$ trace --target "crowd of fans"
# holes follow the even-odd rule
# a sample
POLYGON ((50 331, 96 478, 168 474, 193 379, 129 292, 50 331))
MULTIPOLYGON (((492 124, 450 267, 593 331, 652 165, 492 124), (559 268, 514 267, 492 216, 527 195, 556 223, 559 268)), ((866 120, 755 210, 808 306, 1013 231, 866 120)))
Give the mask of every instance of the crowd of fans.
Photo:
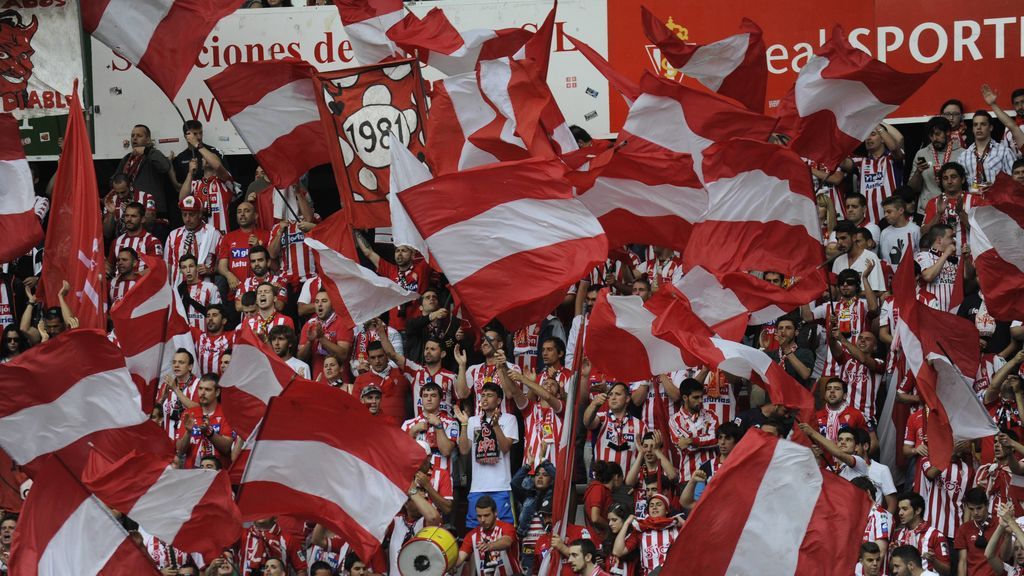
MULTIPOLYGON (((296 517, 267 518, 250 524, 236 547, 214 560, 184 553, 124 521, 164 575, 223 574, 396 575, 399 550, 425 526, 446 526, 461 538, 458 564, 487 575, 533 574, 554 549, 561 553, 563 574, 656 575, 689 512, 750 427, 785 438, 795 425, 791 414, 746 380, 700 366, 631 383, 594 370, 578 345, 586 336, 587 316, 600 290, 646 298, 683 275, 680 253, 657 246, 626 246, 628 262, 612 257, 567 292, 564 303, 541 322, 510 333, 497 325, 473 326, 458 316, 443 277, 407 246, 390 247, 355 233, 364 264, 420 296, 348 333, 340 325, 303 239, 322 219, 302 185, 275 191, 260 171, 244 193, 221 153, 203 141, 203 125, 191 120, 183 126, 188 149, 170 158, 155 150, 147 126, 138 125, 104 197, 97 199, 107 244, 110 305, 120 300, 146 271, 142 255, 163 258, 193 333, 196 355, 180 349, 161 384, 152 416, 176 443, 178 467, 228 469, 243 445, 222 412, 218 381, 230 361, 234 338, 244 330, 255 334, 297 373, 353 394, 385 425, 398 426, 430 451, 377 557, 358 558, 342 536, 296 517), (554 481, 566 473, 583 486, 580 523, 569 526, 566 538, 551 534, 554 481), (555 456, 560 430, 577 418, 577 469, 557 470, 555 456), (577 373, 587 395, 577 413, 566 403, 566 387, 577 373), (656 423, 656 405, 667 405, 668 427, 656 423)), ((992 112, 978 110, 966 121, 962 102, 950 99, 926 125, 927 144, 908 157, 900 131, 883 122, 864 143, 864 155, 848 159, 833 173, 811 164, 827 256, 832 257, 830 293, 773 322, 749 329, 744 342, 764 351, 817 396, 817 423, 797 424, 812 440, 822 465, 861 488, 875 501, 861 547, 858 574, 1024 574, 1023 509, 1011 482, 1024 456, 1022 321, 995 320, 987 313, 971 261, 967 213, 1001 172, 1024 184, 1024 134, 987 87, 981 93, 992 112), (892 337, 898 313, 890 295, 893 272, 900 266, 915 266, 921 302, 975 320, 982 363, 973 388, 1000 428, 998 436, 960 444, 948 470, 930 464, 924 409, 892 337), (889 387, 911 410, 898 470, 879 463, 878 421, 889 387), (1005 132, 1002 140, 992 137, 997 121, 1005 132), (909 243, 916 254, 910 262, 902 258, 909 243), (964 283, 962 303, 953 287, 964 283)), ((40 309, 34 294, 43 255, 40 248, 5 267, 0 294, 1 362, 11 361, 31 347, 77 325, 61 290, 61 308, 40 309)), ((16 514, 0 520, 0 570, 5 572, 16 514)), ((786 287, 795 280, 771 271, 755 272, 766 281, 786 287)), ((1023 88, 1010 96, 1018 120, 1024 116, 1023 88)), ((589 145, 589 136, 575 128, 580 145, 589 145)))

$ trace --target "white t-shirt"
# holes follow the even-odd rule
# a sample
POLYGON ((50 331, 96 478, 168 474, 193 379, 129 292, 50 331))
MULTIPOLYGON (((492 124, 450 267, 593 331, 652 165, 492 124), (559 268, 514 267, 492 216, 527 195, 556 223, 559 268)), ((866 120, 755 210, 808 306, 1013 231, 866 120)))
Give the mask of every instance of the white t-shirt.
POLYGON ((836 275, 843 270, 850 268, 861 274, 866 268, 869 260, 875 263, 873 268, 867 279, 867 286, 862 287, 866 289, 869 287, 877 292, 885 291, 885 279, 877 256, 871 250, 865 250, 857 260, 852 263, 850 263, 848 254, 842 254, 834 261, 832 270, 836 275))
POLYGON ((869 474, 868 468, 863 458, 854 455, 855 463, 852 467, 848 466, 837 460, 837 463, 840 468, 839 475, 846 480, 852 480, 860 476, 868 476, 869 474))
POLYGON ((300 376, 309 379, 311 376, 311 372, 308 364, 305 362, 295 357, 293 357, 285 362, 300 376))
MULTIPOLYGON (((476 436, 481 427, 481 418, 478 414, 469 418, 466 434, 470 444, 470 452, 468 456, 472 464, 472 475, 471 492, 494 492, 510 490, 511 475, 510 456, 498 448, 498 461, 493 464, 480 464, 475 457, 476 436)), ((515 442, 519 440, 517 423, 515 417, 506 413, 502 413, 499 418, 499 425, 505 436, 515 442)))
POLYGON ((913 253, 917 253, 920 240, 920 228, 916 223, 909 221, 902 227, 890 226, 881 231, 881 237, 878 245, 880 256, 896 269, 907 248, 908 234, 913 248, 913 253))
POLYGON ((868 463, 868 476, 876 488, 875 503, 881 506, 885 507, 884 498, 886 496, 897 492, 889 467, 876 461, 870 460, 868 463))

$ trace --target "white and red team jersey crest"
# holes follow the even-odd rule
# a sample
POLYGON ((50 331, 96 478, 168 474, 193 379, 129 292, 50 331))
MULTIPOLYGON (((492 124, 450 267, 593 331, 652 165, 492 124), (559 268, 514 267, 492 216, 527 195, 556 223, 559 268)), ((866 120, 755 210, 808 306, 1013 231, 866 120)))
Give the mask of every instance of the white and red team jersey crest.
POLYGON ((212 336, 203 330, 193 328, 192 332, 196 353, 196 361, 200 374, 215 373, 219 374, 220 360, 224 353, 234 346, 235 331, 224 331, 217 335, 212 336))
POLYGON ((601 423, 597 429, 598 437, 595 447, 594 460, 618 463, 624 472, 629 470, 633 460, 637 455, 636 446, 640 444, 647 428, 643 422, 627 413, 618 418, 612 412, 599 412, 594 417, 601 423))
MULTIPOLYGON (((849 300, 843 299, 833 302, 827 302, 814 307, 812 311, 814 319, 824 321, 826 334, 830 334, 832 328, 831 319, 834 317, 840 331, 855 343, 857 337, 861 332, 869 329, 869 318, 867 301, 862 297, 849 300)), ((830 347, 826 347, 827 351, 822 377, 840 376, 841 365, 837 359, 833 357, 830 347)))
POLYGON ((223 235, 229 232, 229 206, 234 195, 233 182, 222 180, 214 176, 191 181, 191 194, 199 199, 209 215, 209 222, 223 235))
POLYGON ((667 528, 647 530, 639 533, 640 546, 639 544, 641 566, 646 574, 665 564, 670 547, 677 537, 680 529, 674 524, 667 528))
POLYGON ((669 420, 668 424, 672 442, 680 465, 680 482, 686 482, 703 463, 711 458, 717 445, 717 430, 719 423, 716 414, 703 407, 697 414, 691 414, 685 410, 680 410, 669 420), (684 450, 679 449, 678 443, 681 438, 688 438, 692 441, 689 446, 684 450))
POLYGON ((630 392, 632 393, 637 390, 643 385, 647 385, 647 394, 641 409, 641 419, 647 428, 652 430, 656 428, 656 423, 655 419, 656 409, 655 395, 660 395, 660 401, 666 405, 668 421, 671 421, 678 409, 676 403, 669 398, 658 376, 649 380, 630 383, 630 392))
POLYGON ((422 414, 422 402, 420 398, 420 388, 428 382, 436 384, 442 388, 442 394, 439 411, 443 414, 450 416, 454 414, 454 406, 456 401, 455 392, 455 386, 456 374, 441 367, 433 373, 426 367, 407 359, 401 371, 412 386, 413 394, 416 404, 416 415, 422 414))
POLYGON ((280 264, 281 275, 293 286, 304 282, 310 278, 316 276, 317 272, 312 250, 304 244, 305 234, 299 227, 298 223, 293 221, 282 221, 275 225, 271 233, 272 239, 280 235, 281 252, 280 256, 281 266, 280 264))
POLYGON ((884 216, 883 202, 894 194, 901 176, 899 166, 894 162, 890 153, 886 151, 881 157, 856 157, 852 158, 855 170, 859 175, 859 191, 867 200, 867 211, 866 216, 869 221, 877 225, 883 220, 884 216))

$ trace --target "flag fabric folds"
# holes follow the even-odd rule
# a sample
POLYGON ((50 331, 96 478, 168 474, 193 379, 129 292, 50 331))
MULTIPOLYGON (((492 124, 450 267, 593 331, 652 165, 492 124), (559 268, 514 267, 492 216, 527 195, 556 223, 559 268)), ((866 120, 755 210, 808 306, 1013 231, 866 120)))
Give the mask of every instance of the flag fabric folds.
POLYGON ((973 208, 969 211, 970 227, 969 242, 986 307, 993 317, 1006 321, 1024 319, 1024 258, 1024 187, 1005 174, 998 174, 993 186, 986 190, 984 204, 973 208))
POLYGON ((0 181, 5 184, 0 196, 0 237, 5 239, 0 248, 0 264, 8 263, 28 252, 31 248, 44 239, 39 217, 34 212, 35 196, 32 175, 22 146, 17 120, 9 113, 0 114, 0 181))

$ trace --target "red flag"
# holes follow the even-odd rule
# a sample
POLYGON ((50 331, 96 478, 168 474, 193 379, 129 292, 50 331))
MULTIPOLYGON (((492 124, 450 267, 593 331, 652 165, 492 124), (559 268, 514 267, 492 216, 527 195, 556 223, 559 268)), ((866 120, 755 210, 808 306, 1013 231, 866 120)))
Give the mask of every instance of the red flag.
POLYGON ((605 259, 608 244, 599 223, 573 195, 571 185, 564 179, 564 168, 558 160, 529 159, 525 161, 497 164, 441 176, 400 192, 398 197, 428 246, 431 256, 445 274, 461 304, 476 326, 483 326, 496 317, 508 329, 513 330, 543 318, 563 299, 568 288, 605 259), (525 270, 531 270, 534 278, 529 282, 513 282, 525 270), (467 243, 474 245, 474 250, 466 250, 467 243))
POLYGON ((168 283, 166 265, 162 258, 145 255, 140 255, 146 266, 146 272, 110 311, 110 317, 129 371, 142 396, 142 410, 147 413, 152 410, 160 376, 170 371, 172 358, 178 348, 185 348, 195 357, 194 342, 188 324, 168 283))
POLYGON ((694 225, 684 257, 685 267, 701 266, 720 272, 759 270, 773 270, 788 275, 798 275, 815 267, 825 259, 814 191, 804 162, 791 151, 776 145, 744 139, 737 139, 716 144, 707 150, 704 159, 703 176, 708 195, 708 210, 699 223, 694 225))
POLYGON ((0 237, 5 239, 0 248, 0 263, 8 263, 25 254, 43 239, 43 233, 38 216, 34 212, 35 193, 33 188, 32 177, 22 146, 17 120, 9 113, 0 114, 0 182, 4 182, 4 189, 0 194, 0 237))
POLYGON ((671 548, 662 569, 663 573, 681 576, 704 576, 722 574, 770 574, 774 576, 794 576, 814 573, 830 576, 844 576, 853 572, 867 519, 872 504, 862 491, 838 476, 820 468, 810 449, 752 428, 731 453, 687 518, 671 548))
MULTIPOLYGON (((915 282, 911 266, 900 266, 897 271, 893 289, 894 307, 900 310, 893 344, 899 346, 904 355, 907 366, 914 376, 918 392, 924 404, 930 409, 927 416, 929 460, 936 466, 944 469, 948 467, 953 453, 954 443, 961 440, 972 440, 997 434, 998 430, 990 415, 972 391, 980 360, 978 346, 979 334, 974 322, 947 312, 930 308, 921 304, 916 297, 915 282)), ((905 258, 913 258, 912 246, 908 246, 905 258)))
POLYGON ((358 259, 358 253, 356 248, 352 230, 342 211, 337 211, 326 218, 311 231, 307 237, 312 238, 346 257, 354 260, 358 259))
MULTIPOLYGON (((313 80, 314 68, 302 59, 287 59, 233 64, 217 75, 205 81, 223 111, 268 176, 274 188, 285 189, 313 167, 331 162, 323 125, 318 112, 316 86, 313 80)), ((272 223, 262 222, 263 226, 269 228, 272 223)))
POLYGON ((339 11, 342 24, 351 44, 356 61, 364 65, 369 65, 402 55, 401 51, 387 35, 388 30, 399 22, 406 13, 402 0, 333 0, 339 11))
POLYGON ((608 61, 589 45, 565 33, 565 36, 573 45, 609 82, 610 87, 620 93, 630 106, 640 95, 640 89, 638 84, 613 68, 608 61))
POLYGON ((686 364, 678 347, 673 343, 652 334, 652 327, 657 315, 671 299, 660 290, 645 304, 639 296, 611 296, 604 288, 599 294, 589 318, 585 345, 586 355, 591 361, 594 371, 612 374, 625 381, 637 381, 650 379, 654 375, 668 373, 685 368, 686 364))
POLYGON ((99 195, 88 134, 76 88, 73 92, 63 150, 54 180, 54 187, 44 250, 46 256, 43 261, 39 290, 44 290, 43 299, 48 307, 58 306, 58 294, 64 281, 70 282, 70 291, 65 300, 82 328, 106 329, 105 313, 107 294, 105 283, 105 264, 101 217, 98 203, 99 195))
POLYGON ((984 204, 971 209, 969 215, 971 229, 969 242, 978 278, 988 311, 995 318, 1006 321, 1024 318, 1024 268, 1024 253, 1021 248, 1024 235, 1024 187, 1005 174, 998 174, 993 186, 986 191, 984 204))
POLYGON ((136 66, 160 88, 170 100, 174 99, 193 67, 207 37, 220 20, 236 11, 241 6, 237 0, 166 0, 142 11, 134 3, 123 0, 81 0, 82 24, 85 30, 136 66))
POLYGON ((232 361, 221 377, 221 403, 226 419, 243 438, 248 438, 264 415, 270 399, 281 394, 297 376, 293 369, 282 360, 250 331, 242 330, 237 333, 235 343, 232 350, 232 361))
POLYGON ((0 398, 0 446, 19 464, 35 472, 46 455, 58 452, 68 467, 76 473, 82 469, 91 447, 115 458, 135 447, 169 457, 174 451, 166 434, 142 411, 140 394, 127 369, 121 351, 99 330, 75 329, 57 336, 0 366, 0 386, 5 392, 0 398))
POLYGON ((320 116, 328 140, 332 166, 347 217, 354 228, 371 228, 390 225, 388 200, 389 184, 390 148, 397 144, 405 146, 417 157, 424 151, 423 127, 425 99, 422 89, 418 62, 411 59, 317 74, 320 116))
POLYGON ((407 492, 425 456, 421 447, 403 431, 372 416, 356 398, 340 390, 309 381, 297 381, 285 394, 274 399, 258 434, 239 490, 238 501, 244 521, 286 514, 317 521, 346 539, 360 558, 369 558, 379 546, 395 516, 408 499, 407 492), (307 467, 314 461, 321 473, 310 474, 307 467))
POLYGON ((10 576, 63 576, 72 571, 76 574, 102 574, 106 576, 159 576, 155 566, 143 549, 135 544, 128 533, 101 503, 85 489, 57 458, 48 460, 36 478, 19 519, 10 553, 10 576))
POLYGON ((235 504, 227 472, 202 469, 178 469, 154 456, 134 451, 115 461, 111 461, 94 452, 90 456, 82 480, 84 485, 107 505, 124 513, 149 533, 166 543, 186 552, 199 552, 211 557, 219 554, 237 541, 242 531, 240 514, 235 504))
POLYGON ((419 60, 450 76, 474 71, 478 61, 514 56, 533 35, 531 31, 520 28, 509 28, 496 30, 484 29, 474 29, 459 33, 440 8, 432 8, 422 19, 410 12, 399 22, 387 30, 386 36, 410 54, 415 54, 419 60))
POLYGON ((779 131, 792 137, 788 147, 801 156, 819 162, 834 170, 884 119, 893 112, 937 71, 939 67, 922 73, 901 73, 851 45, 840 27, 835 26, 831 37, 802 68, 794 86, 780 104, 776 112, 780 119, 779 131))
POLYGON ((738 101, 752 111, 763 113, 765 104, 768 72, 765 47, 760 26, 744 17, 740 26, 741 32, 710 44, 703 45, 686 42, 668 29, 664 23, 645 7, 641 5, 643 26, 646 35, 660 50, 664 58, 675 68, 687 76, 694 78, 713 91, 738 101))

